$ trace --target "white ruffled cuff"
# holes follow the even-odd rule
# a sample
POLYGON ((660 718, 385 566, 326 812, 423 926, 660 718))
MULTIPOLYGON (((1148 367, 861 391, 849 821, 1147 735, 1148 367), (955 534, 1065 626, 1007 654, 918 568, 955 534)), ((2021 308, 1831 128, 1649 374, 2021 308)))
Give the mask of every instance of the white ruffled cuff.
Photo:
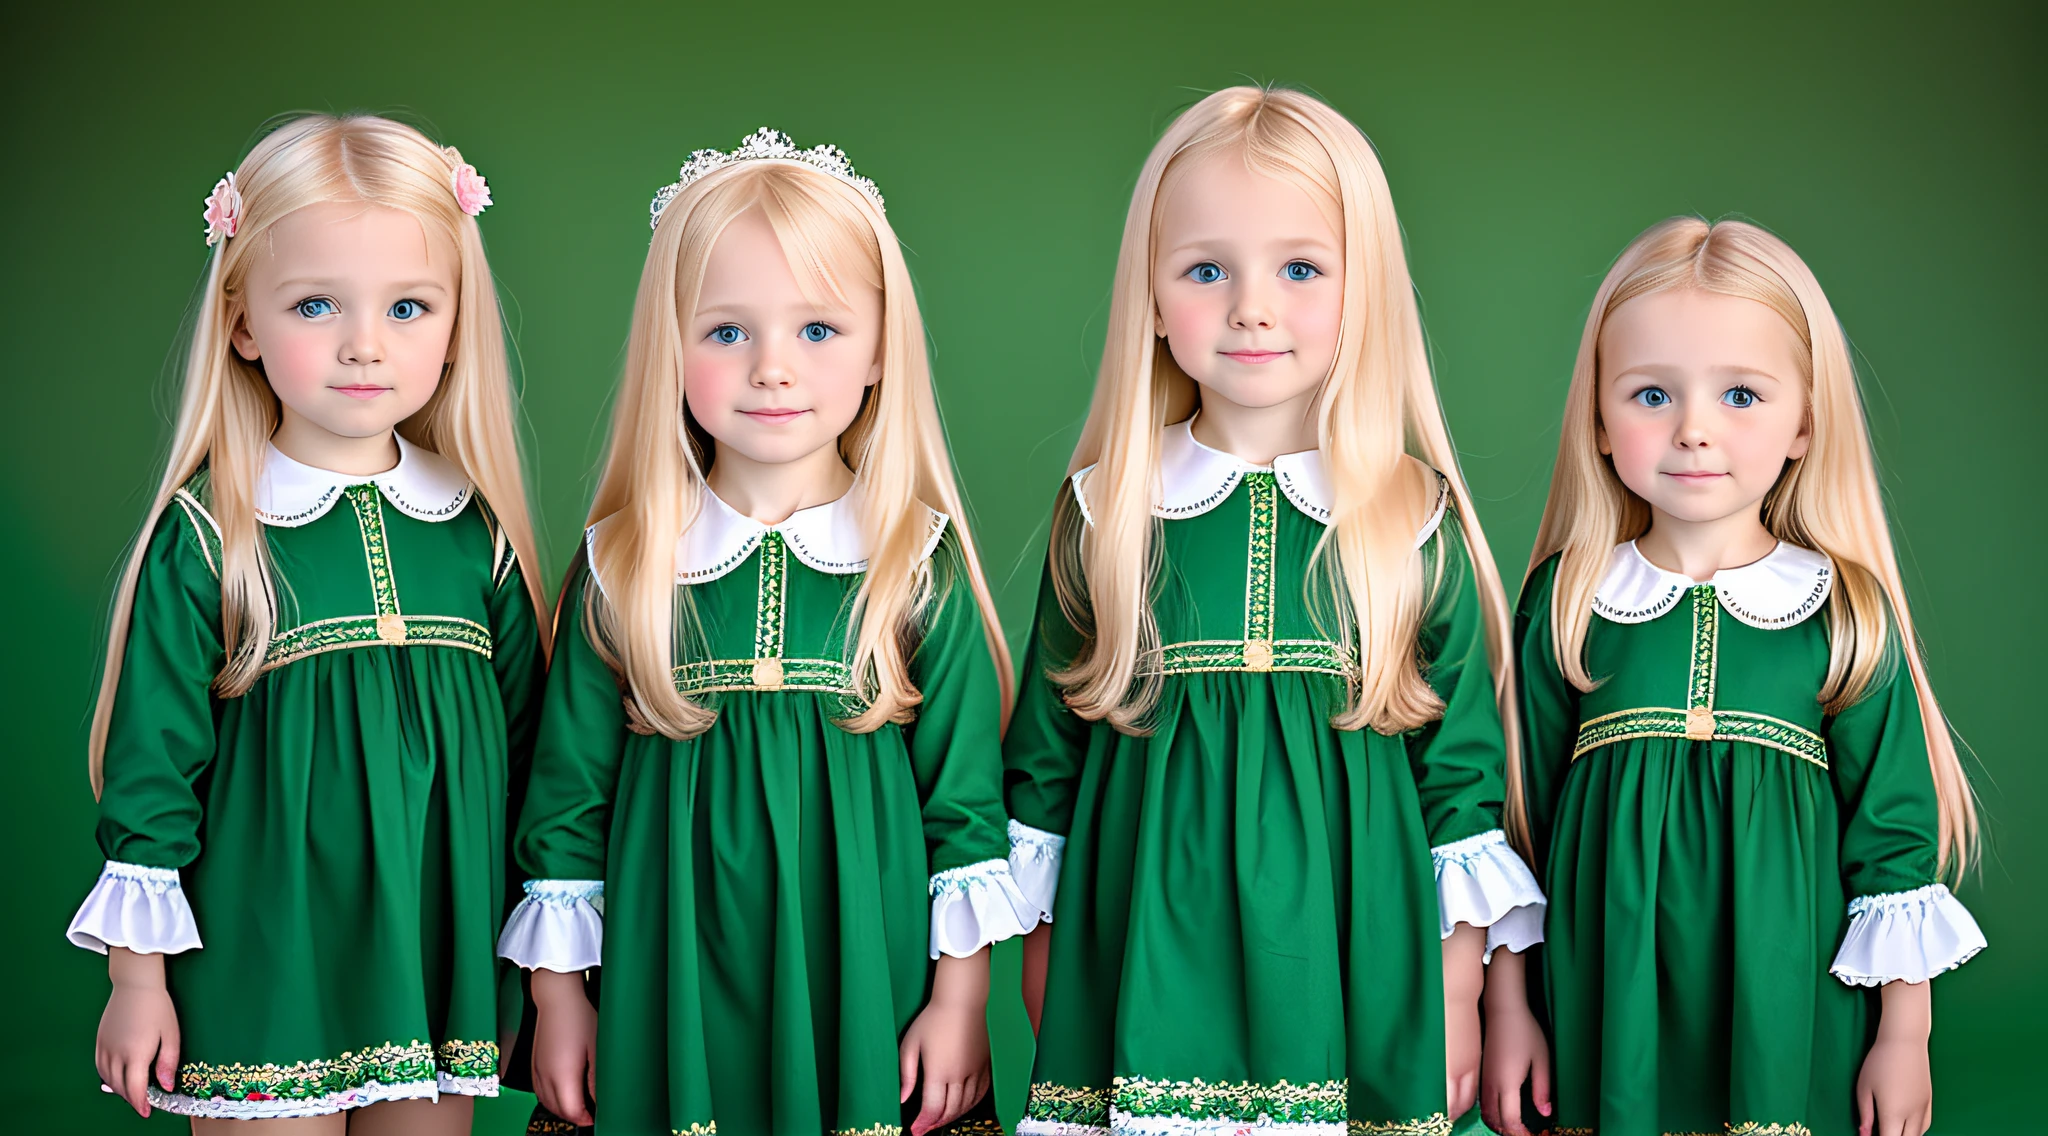
POLYGON ((995 942, 1026 933, 1039 922, 1039 912, 1014 880, 1007 860, 993 859, 936 873, 929 878, 932 907, 930 930, 930 958, 937 959, 942 954, 965 958, 995 942))
POLYGON ((528 970, 543 969, 572 974, 600 966, 603 934, 603 880, 534 879, 523 883, 525 898, 511 911, 497 944, 497 954, 528 970))
POLYGON ((1917 984, 1961 965, 1989 944, 1975 920, 1944 884, 1938 883, 1907 891, 1857 897, 1847 905, 1851 921, 1829 971, 1847 985, 1878 986, 1895 979, 1917 984))
POLYGON ((194 916, 184 895, 178 870, 107 861, 97 882, 76 913, 67 930, 67 939, 76 946, 105 954, 110 947, 122 947, 138 953, 172 954, 202 947, 194 916))
POLYGON ((1036 921, 1051 922, 1066 837, 1034 828, 1012 819, 1008 824, 1010 874, 1027 899, 1039 911, 1036 921))
POLYGON ((1440 937, 1448 939, 1459 922, 1487 929, 1485 958, 1489 960, 1494 950, 1501 947, 1517 953, 1543 940, 1543 921, 1547 900, 1523 859, 1509 846, 1502 830, 1495 829, 1430 849, 1439 900, 1440 937))

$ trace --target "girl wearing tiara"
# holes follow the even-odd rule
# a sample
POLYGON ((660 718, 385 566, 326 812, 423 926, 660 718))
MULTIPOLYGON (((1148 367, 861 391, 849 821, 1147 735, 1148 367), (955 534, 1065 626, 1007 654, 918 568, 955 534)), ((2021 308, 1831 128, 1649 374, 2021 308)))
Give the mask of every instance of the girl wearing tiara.
POLYGON ((530 794, 515 842, 528 896, 507 922, 500 952, 533 973, 535 1080, 542 1132, 595 1123, 599 1133, 925 1133, 968 1115, 967 1130, 994 1131, 986 1097, 988 945, 1037 922, 1006 866, 999 746, 1009 666, 944 446, 912 284, 878 192, 831 146, 798 151, 785 135, 764 129, 731 154, 700 150, 654 201, 654 234, 641 281, 608 457, 591 512, 585 551, 558 608, 562 645, 549 678, 530 794), (603 964, 602 1008, 586 999, 583 971, 603 964))
POLYGON ((1495 943, 1522 950, 1535 940, 1542 896, 1502 829, 1506 742, 1497 697, 1505 681, 1506 603, 1439 410, 1387 182, 1365 136, 1324 103, 1292 91, 1234 87, 1205 98, 1171 125, 1142 170, 1127 221, 1095 401, 1055 508, 1050 555, 1006 758, 1016 875, 1052 921, 1026 941, 1026 998, 1040 1032, 1023 1133, 1446 1133, 1477 1092, 1481 958, 1495 943))
POLYGON ((73 943, 108 953, 114 989, 98 1032, 101 1080, 146 1116, 152 1107, 192 1116, 195 1131, 295 1116, 292 1132, 467 1133, 471 1096, 497 1093, 497 966, 491 941, 503 912, 506 797, 529 744, 544 648, 530 572, 534 562, 500 316, 475 217, 491 200, 475 170, 410 128, 378 117, 307 115, 266 136, 207 201, 209 263, 168 465, 120 585, 89 751, 107 866, 68 930, 73 943))
MULTIPOLYGON (((1680 217, 1653 226, 1625 250, 1596 294, 1569 390, 1558 461, 1518 615, 1530 820, 1549 878, 1548 995, 1557 1038, 1556 1132, 1618 1136, 1725 1131, 1743 1136, 1920 1136, 1931 1124, 1929 979, 1966 961, 1986 940, 1942 880, 1972 860, 1977 832, 1972 795, 1924 668, 1888 528, 1846 338, 1812 272, 1782 240, 1751 224, 1680 217)), ((1488 989, 1489 1026, 1515 1041, 1488 1051, 1485 1101, 1489 1122, 1519 1136, 1521 1084, 1533 1074, 1544 1099, 1545 1057, 1511 962, 1509 997, 1488 989)))

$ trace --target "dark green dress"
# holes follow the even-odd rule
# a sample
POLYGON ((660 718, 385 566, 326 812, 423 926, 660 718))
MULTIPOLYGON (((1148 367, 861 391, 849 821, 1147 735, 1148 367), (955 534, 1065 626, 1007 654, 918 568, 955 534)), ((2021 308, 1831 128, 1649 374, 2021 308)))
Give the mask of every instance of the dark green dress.
POLYGON ((1630 542, 1617 548, 1596 597, 1583 657, 1600 686, 1583 695, 1562 679, 1551 643, 1554 557, 1529 577, 1518 616, 1532 819, 1540 854, 1548 848, 1547 987, 1556 1040, 1558 1132, 1618 1136, 1706 1133, 1751 1136, 1840 1136, 1856 1131, 1854 1082, 1876 1025, 1876 986, 1888 980, 1922 981, 1965 960, 1985 943, 1970 915, 1936 879, 1936 800, 1910 671, 1896 662, 1854 707, 1828 717, 1817 700, 1830 657, 1827 609, 1834 569, 1825 555, 1784 544, 1763 560, 1698 583, 1650 564, 1630 542))
POLYGON ((504 911, 508 789, 529 748, 542 668, 537 632, 520 569, 470 485, 455 465, 400 440, 401 464, 372 479, 316 471, 272 450, 257 495, 281 609, 262 678, 242 697, 219 699, 209 688, 223 661, 218 537, 203 471, 178 494, 148 538, 105 753, 99 841, 109 863, 68 932, 79 946, 162 952, 183 1039, 175 1094, 149 1087, 153 1106, 185 1115, 251 1118, 316 1115, 396 1098, 496 1094, 499 1024, 494 937, 504 911))
POLYGON ((761 1134, 901 1132, 897 1039, 926 1001, 932 961, 942 952, 964 957, 1035 924, 1037 916, 1009 877, 1000 793, 1000 689, 977 604, 944 517, 933 512, 929 562, 936 600, 910 669, 923 698, 913 722, 855 734, 835 724, 859 708, 847 662, 847 608, 866 570, 852 499, 800 511, 772 529, 739 514, 707 492, 703 514, 678 546, 678 594, 701 631, 700 645, 678 644, 677 687, 718 710, 710 730, 685 742, 629 731, 618 678, 592 646, 587 607, 602 591, 586 567, 573 578, 560 611, 561 642, 549 680, 531 787, 516 842, 529 896, 511 916, 499 950, 524 967, 571 972, 602 964, 604 985, 596 1050, 597 1133, 761 1134))
MULTIPOLYGON (((1020 1134, 1189 1133, 1447 1134, 1441 940, 1458 921, 1496 928, 1516 950, 1533 941, 1542 901, 1532 875, 1501 838, 1504 744, 1471 563, 1457 523, 1442 524, 1442 506, 1419 537, 1428 574, 1443 573, 1419 636, 1427 680, 1447 704, 1443 718, 1400 736, 1333 728, 1353 661, 1316 629, 1307 598, 1309 557, 1326 530, 1329 497, 1319 453, 1289 454, 1262 468, 1199 445, 1184 422, 1163 437, 1160 565, 1154 609, 1164 650, 1144 663, 1164 676, 1151 734, 1135 737, 1075 716, 1046 672, 1072 658, 1080 645, 1048 582, 1042 589, 1018 707, 1005 747, 1008 805, 1017 825, 1015 875, 1052 913, 1050 960, 1033 1083, 1020 1134)), ((1070 486, 1057 508, 1080 508, 1070 486)))

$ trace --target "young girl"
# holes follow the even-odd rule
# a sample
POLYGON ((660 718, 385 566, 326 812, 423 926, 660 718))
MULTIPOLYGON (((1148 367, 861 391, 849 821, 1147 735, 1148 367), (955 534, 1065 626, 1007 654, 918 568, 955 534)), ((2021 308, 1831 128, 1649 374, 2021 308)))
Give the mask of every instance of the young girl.
MULTIPOLYGON (((591 513, 586 562, 572 576, 558 614, 565 645, 550 675, 530 797, 516 840, 528 896, 508 921, 500 951, 533 973, 535 1090, 556 1118, 614 1133, 923 1133, 958 1119, 987 1094, 987 946, 1037 921, 1008 872, 998 753, 1009 667, 944 447, 912 284, 877 191, 833 146, 796 150, 786 135, 763 129, 730 154, 700 150, 654 201, 654 237, 642 278, 608 459, 591 513), (586 1001, 582 972, 603 963, 602 1010, 586 1001)), ((995 1131, 987 1106, 967 1130, 995 1131)))
POLYGON ((152 1106, 191 1116, 202 1133, 226 1118, 316 1117, 370 1106, 354 1120, 299 1121, 292 1132, 467 1132, 471 1096, 497 1093, 496 931, 503 909, 507 790, 529 743, 543 647, 528 570, 534 563, 499 311, 475 220, 490 198, 475 169, 410 128, 378 117, 310 115, 270 132, 206 202, 211 255, 168 466, 120 586, 89 752, 107 867, 69 928, 73 943, 109 953, 114 989, 99 1030, 97 1063, 102 1081, 146 1116, 152 1106))
POLYGON ((1091 413, 1056 507, 1050 559, 1006 758, 1016 872, 1053 924, 1026 940, 1026 997, 1041 1032, 1023 1133, 1163 1132, 1446 1133, 1477 1091, 1479 970, 1489 936, 1518 950, 1534 941, 1542 896, 1502 832, 1505 602, 1439 412, 1387 182, 1364 135, 1324 103, 1291 91, 1230 88, 1184 112, 1150 154, 1127 218, 1105 353, 1091 413))
MULTIPOLYGON (((1623 1136, 1682 1133, 1918 1136, 1930 1125, 1929 980, 1985 946, 1976 924, 1939 879, 1972 859, 1976 827, 1971 794, 1923 667, 1890 538, 1847 343, 1814 275, 1785 243, 1749 223, 1676 218, 1650 228, 1622 254, 1595 297, 1569 392, 1558 462, 1518 616, 1532 828, 1549 877, 1548 986, 1556 1033, 1558 1132, 1623 1136)), ((1544 1061, 1513 963, 1495 970, 1515 995, 1487 999, 1514 1046, 1489 1046, 1488 1116, 1518 1134, 1521 1081, 1544 1061)))

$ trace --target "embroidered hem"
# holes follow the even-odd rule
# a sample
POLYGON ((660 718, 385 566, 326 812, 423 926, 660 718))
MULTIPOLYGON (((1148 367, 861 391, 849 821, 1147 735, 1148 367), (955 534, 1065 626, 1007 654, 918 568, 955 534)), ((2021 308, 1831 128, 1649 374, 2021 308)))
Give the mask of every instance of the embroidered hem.
POLYGON ((326 1115, 388 1100, 437 1098, 441 1095, 496 1096, 499 1088, 497 1043, 490 1041, 446 1041, 435 1047, 416 1040, 404 1045, 387 1044, 341 1055, 338 1059, 305 1061, 288 1066, 190 1063, 180 1066, 177 1092, 165 1092, 152 1083, 147 1090, 151 1106, 180 1115, 232 1119, 271 1119, 326 1115))
POLYGON ((1015 1130, 1020 1136, 1105 1136, 1109 1133, 1167 1136, 1229 1136, 1247 1129, 1275 1136, 1450 1136, 1453 1122, 1441 1112, 1411 1119, 1367 1120, 1348 1116, 1348 1082, 1342 1079, 1296 1085, 1283 1080, 1269 1084, 1246 1082, 1166 1081, 1140 1077, 1116 1077, 1110 1090, 1042 1083, 1032 1084, 1024 1115, 1015 1130))

